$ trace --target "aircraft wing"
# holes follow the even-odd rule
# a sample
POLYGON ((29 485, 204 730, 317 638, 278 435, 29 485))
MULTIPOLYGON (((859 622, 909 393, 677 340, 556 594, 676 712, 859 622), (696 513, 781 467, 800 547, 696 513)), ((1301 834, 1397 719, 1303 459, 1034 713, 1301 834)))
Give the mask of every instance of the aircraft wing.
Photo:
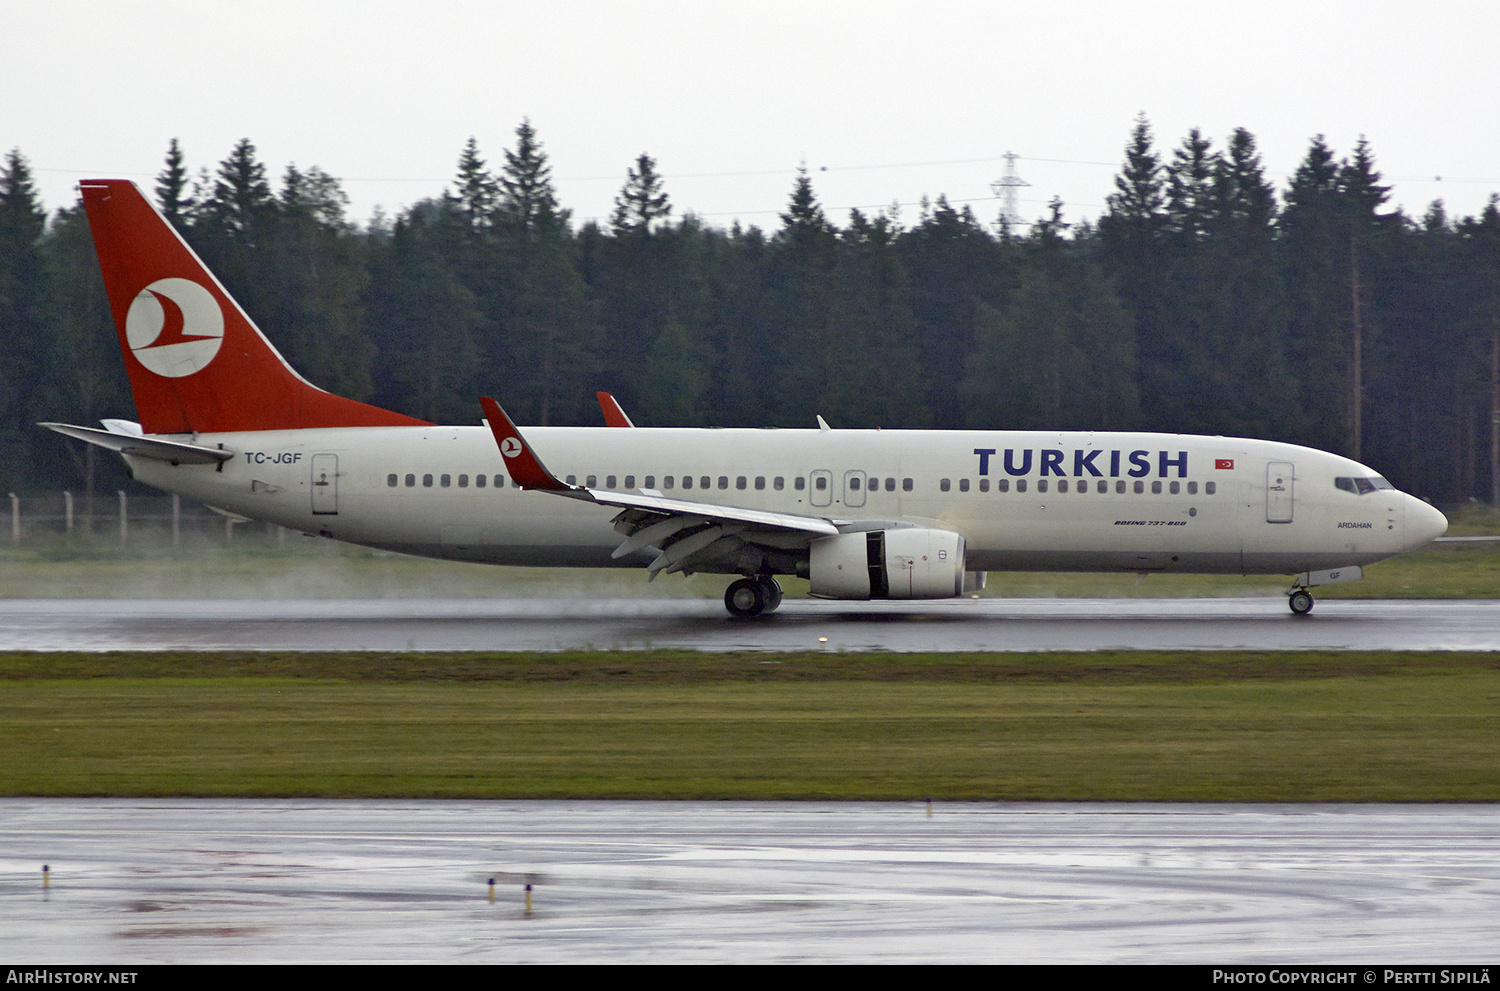
POLYGON ((827 518, 773 512, 666 497, 654 489, 623 493, 565 484, 550 472, 534 453, 504 410, 490 397, 481 397, 480 402, 513 482, 521 487, 622 509, 614 528, 626 538, 611 556, 618 558, 652 547, 660 552, 647 570, 653 577, 662 570, 690 572, 714 561, 739 560, 743 551, 787 549, 803 546, 812 538, 840 533, 840 522, 827 518))

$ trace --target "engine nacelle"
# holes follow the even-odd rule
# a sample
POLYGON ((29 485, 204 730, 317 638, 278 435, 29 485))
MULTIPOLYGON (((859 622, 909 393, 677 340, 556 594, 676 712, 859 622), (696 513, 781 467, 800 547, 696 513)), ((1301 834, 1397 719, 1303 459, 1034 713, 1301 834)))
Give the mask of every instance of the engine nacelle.
POLYGON ((913 527, 850 533, 816 539, 810 543, 809 565, 810 593, 818 597, 842 599, 915 599, 956 597, 965 591, 964 537, 951 531, 913 527))

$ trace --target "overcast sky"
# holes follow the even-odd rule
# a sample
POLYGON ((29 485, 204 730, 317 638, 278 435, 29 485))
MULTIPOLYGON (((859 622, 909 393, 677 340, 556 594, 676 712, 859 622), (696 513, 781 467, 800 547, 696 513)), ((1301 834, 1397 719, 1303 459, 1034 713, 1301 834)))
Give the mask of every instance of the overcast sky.
POLYGON ((850 206, 878 210, 900 202, 903 219, 913 221, 923 195, 968 204, 988 223, 1000 212, 989 185, 1004 174, 1006 150, 1020 155, 1021 214, 1034 220, 1057 195, 1071 220, 1101 212, 1137 113, 1146 113, 1166 154, 1196 125, 1220 147, 1235 126, 1256 135, 1267 171, 1280 189, 1318 133, 1343 157, 1364 134, 1398 204, 1415 216, 1440 197, 1453 215, 1474 215, 1500 186, 1500 3, 1495 0, 1215 0, 976 2, 966 0, 690 2, 287 0, 8 0, 0 33, 0 149, 18 147, 29 160, 48 208, 71 203, 79 177, 128 177, 149 186, 175 136, 192 168, 214 167, 241 137, 249 137, 275 179, 291 161, 343 179, 355 221, 441 193, 469 136, 496 168, 522 117, 529 117, 550 157, 560 198, 578 220, 607 217, 628 167, 642 151, 656 158, 677 216, 690 210, 725 228, 735 219, 774 230, 802 161, 832 219, 844 224, 850 206))

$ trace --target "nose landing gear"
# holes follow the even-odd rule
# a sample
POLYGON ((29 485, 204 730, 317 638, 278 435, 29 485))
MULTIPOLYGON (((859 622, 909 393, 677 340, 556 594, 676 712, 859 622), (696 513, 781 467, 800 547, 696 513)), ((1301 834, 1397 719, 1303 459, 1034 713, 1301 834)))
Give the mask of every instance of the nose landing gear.
POLYGON ((1296 588, 1289 595, 1289 608, 1294 615, 1302 616, 1310 613, 1314 604, 1314 598, 1307 588, 1296 588))

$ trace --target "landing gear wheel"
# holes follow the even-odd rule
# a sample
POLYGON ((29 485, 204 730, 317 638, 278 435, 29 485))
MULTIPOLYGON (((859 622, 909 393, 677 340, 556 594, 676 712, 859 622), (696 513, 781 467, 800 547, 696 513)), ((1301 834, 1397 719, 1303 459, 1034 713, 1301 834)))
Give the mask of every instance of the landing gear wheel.
POLYGON ((730 584, 726 591, 724 599, 726 608, 732 617, 739 619, 749 619, 758 616, 767 609, 767 593, 760 580, 752 578, 741 578, 730 584))
POLYGON ((769 575, 762 575, 757 579, 765 593, 765 604, 763 612, 768 613, 774 612, 782 602, 782 590, 775 578, 769 575))
POLYGON ((1312 609, 1314 602, 1312 594, 1305 589, 1299 589, 1292 592, 1289 596, 1289 606, 1293 614, 1300 616, 1309 614, 1312 609))

